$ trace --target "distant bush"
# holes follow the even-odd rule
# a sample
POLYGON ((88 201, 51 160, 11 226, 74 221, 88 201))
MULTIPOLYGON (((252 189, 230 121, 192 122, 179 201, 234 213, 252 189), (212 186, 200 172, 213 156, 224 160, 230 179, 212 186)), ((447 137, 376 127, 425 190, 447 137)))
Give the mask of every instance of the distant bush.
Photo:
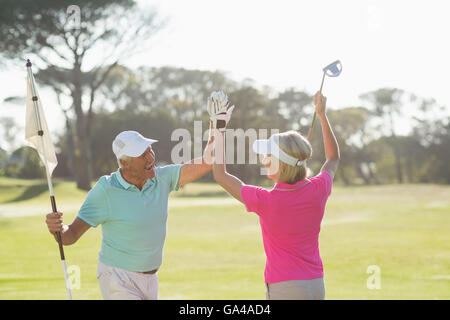
POLYGON ((9 177, 29 179, 44 178, 45 176, 45 171, 42 167, 40 159, 37 152, 33 149, 29 147, 21 147, 13 152, 9 157, 4 168, 4 175, 9 177))

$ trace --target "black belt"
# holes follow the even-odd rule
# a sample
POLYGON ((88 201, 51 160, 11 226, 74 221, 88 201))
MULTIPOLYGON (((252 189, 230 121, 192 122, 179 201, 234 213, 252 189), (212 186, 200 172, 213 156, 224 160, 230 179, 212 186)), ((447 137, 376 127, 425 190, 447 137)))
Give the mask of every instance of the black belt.
POLYGON ((153 274, 157 272, 158 270, 159 269, 155 269, 153 270, 144 272, 140 272, 138 273, 147 274, 153 274))

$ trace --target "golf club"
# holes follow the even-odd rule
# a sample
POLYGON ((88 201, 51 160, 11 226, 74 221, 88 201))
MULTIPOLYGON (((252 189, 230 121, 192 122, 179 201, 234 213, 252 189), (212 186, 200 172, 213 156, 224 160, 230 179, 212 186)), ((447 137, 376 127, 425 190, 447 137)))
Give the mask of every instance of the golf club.
MULTIPOLYGON (((342 71, 342 65, 340 61, 341 60, 337 60, 323 68, 323 75, 321 84, 319 92, 322 93, 322 90, 325 78, 326 75, 330 77, 336 77, 340 75, 342 71)), ((311 141, 312 133, 316 117, 316 113, 314 110, 314 113, 311 125, 309 131, 308 136, 308 140, 311 141)))

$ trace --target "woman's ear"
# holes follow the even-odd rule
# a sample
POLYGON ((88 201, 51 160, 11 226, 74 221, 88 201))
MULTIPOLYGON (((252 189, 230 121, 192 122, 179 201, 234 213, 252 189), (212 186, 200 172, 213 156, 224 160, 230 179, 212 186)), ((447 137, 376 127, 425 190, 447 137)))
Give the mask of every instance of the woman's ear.
POLYGON ((263 162, 261 163, 265 166, 269 166, 271 161, 270 156, 271 155, 264 155, 264 157, 261 162, 263 162))

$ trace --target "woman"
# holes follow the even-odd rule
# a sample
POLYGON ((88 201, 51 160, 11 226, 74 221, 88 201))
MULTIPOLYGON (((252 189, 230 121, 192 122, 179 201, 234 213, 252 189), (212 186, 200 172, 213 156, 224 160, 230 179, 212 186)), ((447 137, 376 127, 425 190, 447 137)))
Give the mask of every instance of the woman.
POLYGON ((256 140, 253 146, 255 152, 266 155, 262 162, 267 171, 267 176, 275 182, 275 186, 270 190, 246 184, 226 171, 224 143, 224 132, 215 131, 215 161, 213 165, 214 178, 225 190, 238 200, 245 204, 247 211, 259 214, 265 252, 267 257, 265 271, 266 299, 325 299, 322 262, 319 252, 318 237, 327 199, 331 193, 332 181, 340 158, 338 145, 326 115, 326 98, 319 92, 313 97, 317 115, 321 122, 326 160, 319 174, 309 179, 307 177, 306 160, 311 157, 312 149, 308 140, 295 131, 291 131, 272 136, 267 140, 256 140))

